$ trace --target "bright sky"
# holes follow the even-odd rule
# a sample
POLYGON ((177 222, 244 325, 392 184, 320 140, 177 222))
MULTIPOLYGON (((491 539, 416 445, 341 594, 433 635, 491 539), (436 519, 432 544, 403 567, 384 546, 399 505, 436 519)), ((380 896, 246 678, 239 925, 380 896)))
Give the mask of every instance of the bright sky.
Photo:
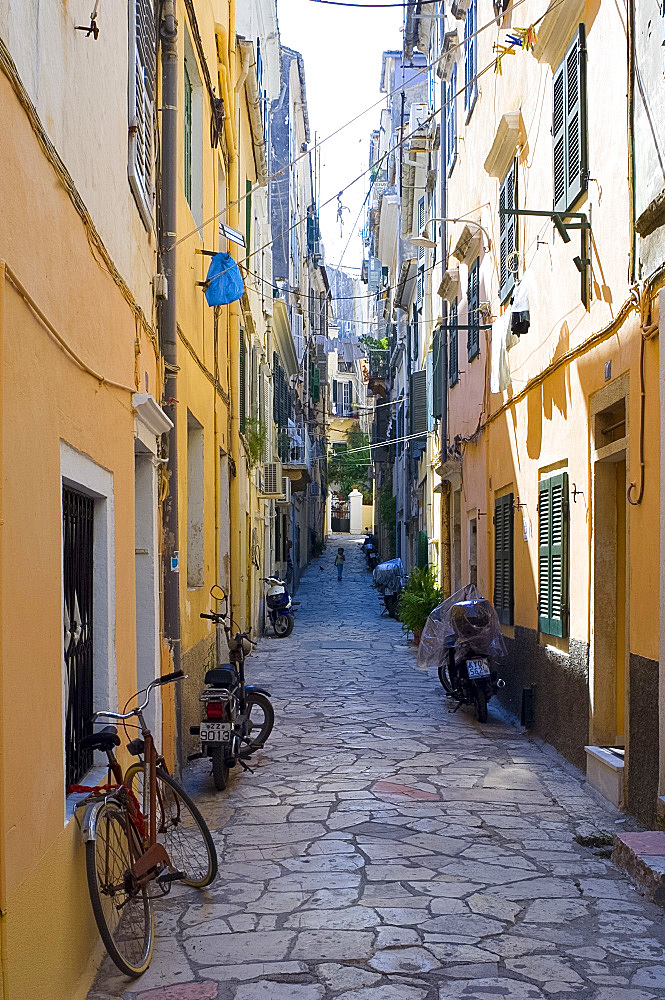
MULTIPOLYGON (((368 10, 331 6, 306 0, 277 0, 281 43, 302 53, 304 60, 308 110, 312 141, 324 137, 386 95, 379 93, 382 51, 402 49, 402 8, 368 10)), ((379 123, 380 105, 321 147, 320 203, 327 201, 368 167, 370 133, 379 123)), ((340 237, 336 200, 321 211, 321 233, 325 248, 325 263, 336 266, 351 235, 342 263, 344 267, 360 266, 363 254, 360 233, 365 221, 365 208, 361 214, 356 229, 351 232, 368 189, 369 181, 367 175, 342 193, 344 226, 340 237)))

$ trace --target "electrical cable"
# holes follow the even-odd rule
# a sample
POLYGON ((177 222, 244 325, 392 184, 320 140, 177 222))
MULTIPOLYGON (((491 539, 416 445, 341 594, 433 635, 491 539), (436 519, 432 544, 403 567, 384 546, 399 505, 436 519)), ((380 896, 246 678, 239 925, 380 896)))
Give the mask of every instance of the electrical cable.
POLYGON ((365 9, 383 9, 413 7, 424 4, 434 4, 440 2, 440 0, 404 0, 398 3, 364 3, 352 2, 352 0, 309 0, 312 2, 327 5, 365 9))

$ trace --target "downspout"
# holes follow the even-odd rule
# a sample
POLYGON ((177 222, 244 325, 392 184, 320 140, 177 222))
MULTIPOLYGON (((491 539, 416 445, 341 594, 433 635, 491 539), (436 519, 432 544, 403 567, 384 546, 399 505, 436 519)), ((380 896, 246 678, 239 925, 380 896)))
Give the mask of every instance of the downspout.
MULTIPOLYGON (((444 272, 447 268, 447 224, 444 220, 447 216, 447 148, 446 109, 446 84, 441 80, 440 166, 441 186, 440 197, 442 222, 439 223, 441 228, 441 259, 444 272)), ((441 465, 444 466, 448 458, 448 390, 449 386, 448 371, 448 301, 443 299, 443 326, 440 350, 440 368, 442 381, 441 392, 442 405, 440 435, 441 457, 441 465)), ((442 586, 444 599, 452 594, 450 502, 451 491, 450 482, 442 480, 441 511, 441 524, 440 529, 442 557, 442 586)))
MULTIPOLYGON (((176 251, 174 246, 177 236, 176 213, 178 148, 178 73, 177 24, 174 0, 164 0, 161 7, 160 34, 162 60, 161 75, 162 94, 161 99, 162 131, 161 140, 161 225, 159 236, 161 268, 166 277, 168 288, 167 298, 160 304, 159 321, 160 344, 164 360, 164 404, 170 414, 173 425, 168 436, 167 472, 169 479, 169 490, 163 504, 163 566, 164 638, 169 647, 173 670, 180 670, 181 651, 180 595, 178 554, 179 536, 178 511, 178 411, 176 284, 176 251)), ((181 708, 180 685, 175 685, 175 720, 176 754, 179 758, 181 751, 181 708)))

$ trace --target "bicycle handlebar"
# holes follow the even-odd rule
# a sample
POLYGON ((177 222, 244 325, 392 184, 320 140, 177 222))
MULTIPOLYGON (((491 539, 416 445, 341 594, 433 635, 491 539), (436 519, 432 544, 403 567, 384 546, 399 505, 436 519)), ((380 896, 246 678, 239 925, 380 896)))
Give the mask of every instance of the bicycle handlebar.
POLYGON ((122 713, 105 710, 99 711, 93 714, 92 721, 96 721, 100 717, 109 718, 119 720, 125 720, 137 715, 146 708, 150 700, 150 696, 153 688, 182 679, 189 677, 181 670, 162 676, 156 679, 149 684, 146 689, 146 697, 143 703, 139 706, 127 713, 122 713))

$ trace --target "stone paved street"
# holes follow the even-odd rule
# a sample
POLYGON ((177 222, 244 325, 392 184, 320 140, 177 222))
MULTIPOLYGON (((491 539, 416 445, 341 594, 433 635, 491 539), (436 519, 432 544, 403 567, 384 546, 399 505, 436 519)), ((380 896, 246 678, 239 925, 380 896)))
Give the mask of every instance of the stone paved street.
POLYGON ((215 834, 221 869, 216 883, 204 893, 177 885, 167 899, 157 904, 158 934, 152 965, 140 982, 127 981, 105 960, 89 1000, 393 1000, 543 1000, 647 1000, 665 996, 665 924, 662 910, 646 901, 607 859, 574 841, 575 834, 626 829, 586 791, 580 777, 553 752, 530 741, 491 705, 489 724, 480 727, 468 709, 452 714, 436 677, 420 671, 398 624, 381 616, 358 542, 347 539, 344 581, 338 584, 332 565, 336 541, 308 571, 297 596, 301 603, 293 636, 287 640, 264 639, 248 663, 249 680, 271 689, 276 707, 276 727, 252 774, 235 773, 226 793, 214 793, 206 762, 196 762, 188 779, 215 834))

